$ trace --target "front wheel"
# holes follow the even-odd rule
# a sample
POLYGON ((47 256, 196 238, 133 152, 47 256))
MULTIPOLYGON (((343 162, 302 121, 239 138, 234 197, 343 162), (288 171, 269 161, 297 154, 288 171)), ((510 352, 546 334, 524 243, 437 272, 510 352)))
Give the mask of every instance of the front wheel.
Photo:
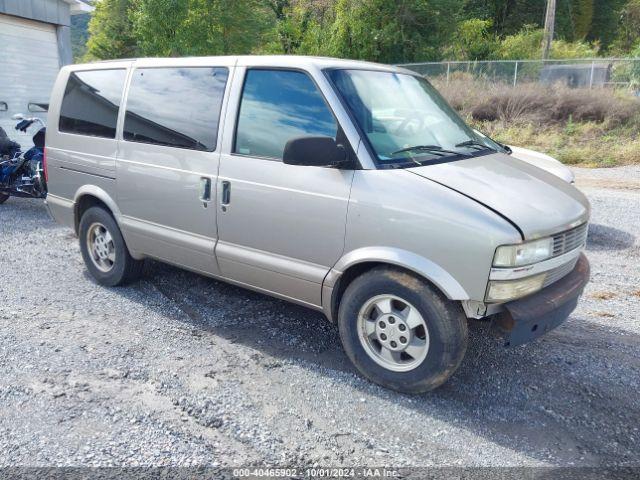
POLYGON ((6 202, 9 199, 10 195, 6 193, 0 193, 0 204, 2 204, 6 202))
POLYGON ((460 305, 449 300, 430 285, 413 275, 393 268, 378 267, 355 279, 346 289, 339 307, 338 321, 341 340, 349 358, 362 374, 374 382, 391 389, 407 393, 420 393, 432 390, 443 384, 458 368, 466 351, 468 333, 466 319, 460 305))

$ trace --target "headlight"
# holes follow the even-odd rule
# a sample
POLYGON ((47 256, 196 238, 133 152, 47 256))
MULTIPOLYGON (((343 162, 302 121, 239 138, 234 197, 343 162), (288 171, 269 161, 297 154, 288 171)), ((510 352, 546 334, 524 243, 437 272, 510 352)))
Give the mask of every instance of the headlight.
POLYGON ((493 267, 516 267, 536 263, 550 258, 553 254, 553 239, 550 237, 538 240, 515 245, 500 246, 496 250, 493 263, 493 267))
POLYGON ((545 273, 517 280, 503 281, 490 281, 486 297, 486 302, 502 302, 526 296, 539 290, 542 288, 547 273, 545 273))

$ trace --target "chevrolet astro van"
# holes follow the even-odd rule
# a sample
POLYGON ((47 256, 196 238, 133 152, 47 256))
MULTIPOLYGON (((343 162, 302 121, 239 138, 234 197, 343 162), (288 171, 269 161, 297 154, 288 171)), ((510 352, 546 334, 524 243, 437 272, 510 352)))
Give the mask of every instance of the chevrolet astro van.
POLYGON ((291 56, 244 56, 170 59, 138 59, 68 66, 61 70, 51 95, 46 143, 47 206, 54 219, 76 231, 87 269, 100 285, 117 286, 138 278, 144 259, 151 258, 319 310, 337 324, 345 352, 362 375, 388 388, 412 393, 432 390, 445 382, 461 363, 467 346, 467 319, 490 319, 508 346, 526 343, 562 323, 574 309, 589 277, 589 264, 583 253, 591 207, 583 194, 565 180, 505 153, 504 147, 468 127, 424 77, 402 68, 363 62, 291 56))

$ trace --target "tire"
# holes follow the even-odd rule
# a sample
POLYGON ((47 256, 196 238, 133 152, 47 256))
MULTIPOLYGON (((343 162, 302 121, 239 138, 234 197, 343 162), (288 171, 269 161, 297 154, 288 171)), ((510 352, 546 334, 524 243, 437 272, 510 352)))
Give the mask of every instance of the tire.
POLYGON ((338 324, 341 340, 347 355, 360 373, 372 381, 387 388, 405 393, 423 393, 434 389, 446 382, 459 366, 465 354, 468 340, 467 320, 460 305, 447 299, 443 294, 426 282, 409 273, 389 267, 377 267, 356 278, 346 289, 339 305, 338 324))
POLYGON ((81 217, 79 228, 79 238, 81 251, 86 267, 95 280, 100 284, 108 287, 123 285, 134 281, 141 275, 144 262, 131 257, 118 226, 115 220, 110 213, 101 207, 91 207, 81 217))
POLYGON ((4 203, 9 199, 10 195, 5 193, 0 193, 0 205, 4 203))

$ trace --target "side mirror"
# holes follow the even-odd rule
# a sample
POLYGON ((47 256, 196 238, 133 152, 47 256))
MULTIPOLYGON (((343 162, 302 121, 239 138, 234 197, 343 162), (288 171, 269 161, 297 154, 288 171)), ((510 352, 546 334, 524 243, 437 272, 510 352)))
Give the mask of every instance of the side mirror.
POLYGON ((12 116, 13 121, 14 120, 24 120, 25 118, 24 114, 19 113, 12 116))
POLYGON ((330 137, 300 137, 289 140, 285 146, 283 156, 283 163, 291 165, 324 167, 332 167, 337 168, 346 166, 348 162, 345 148, 330 137))

